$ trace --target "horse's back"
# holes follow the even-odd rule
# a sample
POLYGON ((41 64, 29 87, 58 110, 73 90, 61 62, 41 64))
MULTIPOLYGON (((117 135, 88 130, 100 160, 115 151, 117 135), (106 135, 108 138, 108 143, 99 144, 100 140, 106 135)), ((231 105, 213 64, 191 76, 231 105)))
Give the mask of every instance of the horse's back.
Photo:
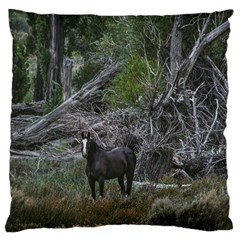
POLYGON ((118 159, 126 161, 127 165, 127 167, 129 170, 132 169, 134 171, 136 163, 136 156, 134 152, 130 148, 126 147, 118 147, 109 152, 110 154, 115 155, 115 159, 120 158, 118 159))

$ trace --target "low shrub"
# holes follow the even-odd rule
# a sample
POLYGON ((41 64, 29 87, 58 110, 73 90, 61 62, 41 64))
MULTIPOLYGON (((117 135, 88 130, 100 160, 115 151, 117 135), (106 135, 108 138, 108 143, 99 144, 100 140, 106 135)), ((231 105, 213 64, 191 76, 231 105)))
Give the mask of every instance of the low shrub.
POLYGON ((177 210, 177 206, 173 204, 171 200, 167 197, 166 198, 160 199, 156 199, 153 204, 152 207, 150 214, 150 223, 158 225, 175 225, 177 216, 176 214, 177 210))
POLYGON ((229 201, 228 197, 226 193, 219 194, 216 189, 212 189, 205 193, 199 194, 191 201, 189 200, 180 202, 182 201, 171 200, 168 198, 160 199, 156 199, 153 204, 149 216, 149 220, 151 224, 158 225, 172 225, 196 229, 211 231, 221 229, 227 230, 232 228, 232 221, 228 218, 229 206, 229 201))
POLYGON ((217 190, 213 189, 202 195, 200 195, 195 199, 193 200, 191 204, 187 204, 184 208, 180 210, 178 214, 177 225, 185 227, 206 230, 210 231, 215 230, 222 229, 226 230, 228 229, 232 229, 232 225, 231 221, 228 217, 229 207, 229 200, 227 194, 217 194, 217 190))

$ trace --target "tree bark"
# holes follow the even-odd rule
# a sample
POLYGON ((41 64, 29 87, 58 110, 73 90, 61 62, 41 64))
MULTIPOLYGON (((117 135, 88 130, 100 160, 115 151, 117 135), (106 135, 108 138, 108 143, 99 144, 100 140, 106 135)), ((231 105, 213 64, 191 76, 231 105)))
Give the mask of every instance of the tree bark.
POLYGON ((174 80, 174 77, 179 69, 182 61, 182 28, 181 30, 183 23, 183 16, 181 15, 177 15, 176 17, 175 15, 174 25, 172 30, 171 39, 170 59, 170 74, 169 83, 172 84, 174 80))
MULTIPOLYGON (((162 103, 165 104, 168 102, 175 88, 181 81, 181 85, 182 84, 187 81, 188 78, 200 54, 204 48, 205 47, 214 40, 222 34, 228 30, 230 25, 228 21, 227 21, 207 34, 205 34, 209 21, 206 21, 206 22, 200 35, 187 58, 183 61, 179 68, 179 70, 173 73, 172 72, 173 76, 169 77, 174 80, 172 80, 171 88, 168 90, 166 95, 163 100, 156 105, 156 108, 159 108, 162 103)), ((173 47, 175 46, 171 46, 171 48, 173 47)))
POLYGON ((64 102, 54 110, 31 124, 23 130, 12 133, 12 146, 19 146, 23 145, 24 146, 32 144, 39 141, 38 137, 40 132, 60 117, 64 113, 69 109, 79 103, 79 101, 82 101, 91 94, 97 90, 101 88, 113 78, 117 72, 119 68, 119 64, 115 64, 110 66, 104 70, 95 78, 83 86, 81 90, 64 102))
POLYGON ((38 58, 37 63, 37 70, 35 82, 34 87, 34 92, 33 101, 35 102, 44 100, 44 93, 43 89, 44 87, 43 80, 40 67, 39 60, 38 58))
POLYGON ((63 65, 62 79, 61 80, 63 87, 63 101, 65 101, 69 98, 71 97, 72 90, 72 70, 73 60, 72 60, 69 58, 64 58, 63 65))
POLYGON ((53 14, 52 16, 51 14, 51 33, 50 54, 50 61, 48 71, 48 77, 46 89, 45 98, 46 101, 50 101, 55 98, 56 90, 54 94, 54 86, 53 84, 54 82, 60 85, 61 85, 61 75, 63 63, 63 58, 64 40, 63 21, 61 16, 53 14))
POLYGON ((43 112, 42 107, 44 103, 43 101, 38 101, 40 102, 28 103, 23 103, 13 104, 12 106, 12 110, 11 117, 15 117, 21 115, 27 115, 42 116, 43 114, 43 112))

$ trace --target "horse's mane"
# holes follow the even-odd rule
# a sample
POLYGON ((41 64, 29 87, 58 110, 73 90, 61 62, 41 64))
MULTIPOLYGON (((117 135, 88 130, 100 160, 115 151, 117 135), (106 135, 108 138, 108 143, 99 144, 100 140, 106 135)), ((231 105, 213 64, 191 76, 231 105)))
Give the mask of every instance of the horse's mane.
POLYGON ((99 149, 106 151, 110 151, 114 148, 105 148, 101 146, 98 144, 97 143, 95 140, 91 139, 90 140, 95 146, 96 147, 99 149))

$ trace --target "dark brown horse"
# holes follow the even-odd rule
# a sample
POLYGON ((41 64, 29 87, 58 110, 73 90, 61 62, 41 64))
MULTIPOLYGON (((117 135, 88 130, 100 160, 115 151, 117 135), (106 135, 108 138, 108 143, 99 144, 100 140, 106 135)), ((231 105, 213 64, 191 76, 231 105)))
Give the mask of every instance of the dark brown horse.
POLYGON ((103 197, 104 181, 110 179, 118 178, 118 182, 121 188, 121 193, 124 197, 125 195, 129 196, 131 192, 133 177, 136 164, 136 157, 133 151, 126 147, 118 147, 110 151, 106 151, 99 147, 95 141, 90 138, 90 133, 88 132, 87 136, 84 136, 84 133, 82 133, 82 140, 81 144, 82 156, 87 159, 86 172, 88 179, 89 184, 91 188, 92 196, 94 200, 96 199, 95 186, 96 180, 99 184, 100 196, 103 197), (125 174, 127 178, 127 189, 125 192, 124 178, 125 174))

